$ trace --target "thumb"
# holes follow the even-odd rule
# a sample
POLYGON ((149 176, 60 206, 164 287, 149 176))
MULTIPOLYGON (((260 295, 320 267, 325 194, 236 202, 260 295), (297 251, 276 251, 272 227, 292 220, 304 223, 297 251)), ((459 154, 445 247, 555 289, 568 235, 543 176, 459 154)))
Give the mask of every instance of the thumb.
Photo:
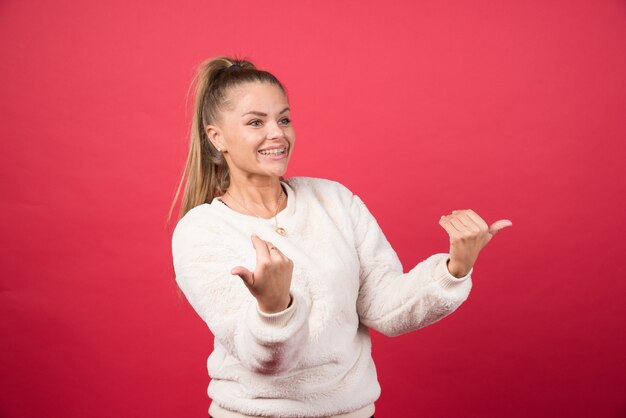
POLYGON ((489 227, 489 233, 493 235, 494 235, 499 231, 507 227, 509 227, 513 225, 511 221, 507 219, 503 219, 505 220, 499 220, 495 222, 491 225, 489 227))
POLYGON ((237 275, 242 278, 246 285, 251 286, 255 285, 254 284, 254 274, 244 267, 240 266, 237 266, 231 270, 231 274, 236 275, 237 275))

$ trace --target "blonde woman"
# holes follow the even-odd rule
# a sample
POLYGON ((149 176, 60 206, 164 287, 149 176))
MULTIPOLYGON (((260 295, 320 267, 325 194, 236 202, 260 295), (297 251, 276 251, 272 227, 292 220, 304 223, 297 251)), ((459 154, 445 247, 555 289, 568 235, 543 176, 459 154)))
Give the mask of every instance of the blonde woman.
POLYGON ((180 217, 172 237, 173 259, 177 284, 214 335, 214 349, 208 358, 210 417, 320 417, 371 418, 381 391, 372 357, 369 327, 389 336, 400 335, 434 323, 453 312, 470 295, 472 269, 480 251, 497 231, 513 224, 505 219, 488 226, 473 210, 458 210, 440 218, 440 224, 450 237, 450 252, 433 254, 405 274, 397 256, 363 201, 339 182, 311 177, 284 178, 297 138, 290 118, 291 110, 285 89, 271 73, 256 68, 248 61, 219 56, 202 63, 195 79, 195 105, 189 153, 183 178, 184 192, 180 217))

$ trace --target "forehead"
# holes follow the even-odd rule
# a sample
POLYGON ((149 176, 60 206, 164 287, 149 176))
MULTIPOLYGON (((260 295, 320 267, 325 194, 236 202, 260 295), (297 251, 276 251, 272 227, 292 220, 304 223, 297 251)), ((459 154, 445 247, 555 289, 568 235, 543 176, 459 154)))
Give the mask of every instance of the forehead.
POLYGON ((227 94, 228 110, 243 114, 248 111, 254 110, 261 111, 268 114, 273 111, 279 111, 288 105, 288 99, 282 90, 277 86, 273 84, 260 82, 246 83, 231 87, 227 94))

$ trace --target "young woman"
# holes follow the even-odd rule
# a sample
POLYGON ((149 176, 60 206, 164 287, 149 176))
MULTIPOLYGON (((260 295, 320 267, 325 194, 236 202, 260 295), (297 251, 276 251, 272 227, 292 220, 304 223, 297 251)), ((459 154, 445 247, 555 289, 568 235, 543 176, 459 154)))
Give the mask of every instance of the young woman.
POLYGON ((189 153, 182 183, 186 180, 180 217, 171 239, 177 284, 214 335, 214 350, 208 358, 210 417, 318 417, 371 418, 381 391, 371 353, 370 328, 392 337, 432 324, 453 312, 470 295, 472 269, 479 253, 497 231, 513 224, 505 219, 488 226, 473 210, 458 210, 441 217, 439 223, 450 236, 450 253, 435 253, 406 273, 381 229, 361 199, 337 181, 307 177, 284 178, 297 139, 290 118, 291 108, 283 86, 271 73, 257 69, 251 62, 221 56, 201 64, 196 77, 195 106, 189 153))

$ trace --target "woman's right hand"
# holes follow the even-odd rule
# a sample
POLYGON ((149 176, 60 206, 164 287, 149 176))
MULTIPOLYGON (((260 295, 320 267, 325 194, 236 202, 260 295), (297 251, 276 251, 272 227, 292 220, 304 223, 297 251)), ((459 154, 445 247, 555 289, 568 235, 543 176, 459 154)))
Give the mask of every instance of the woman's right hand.
POLYGON ((235 267, 231 270, 231 274, 236 275, 242 278, 244 283, 253 296, 257 299, 260 310, 266 313, 275 313, 285 310, 291 304, 290 287, 293 269, 293 262, 283 254, 271 242, 262 240, 257 235, 252 235, 251 239, 256 252, 257 265, 253 273, 244 267, 240 266, 235 267))

